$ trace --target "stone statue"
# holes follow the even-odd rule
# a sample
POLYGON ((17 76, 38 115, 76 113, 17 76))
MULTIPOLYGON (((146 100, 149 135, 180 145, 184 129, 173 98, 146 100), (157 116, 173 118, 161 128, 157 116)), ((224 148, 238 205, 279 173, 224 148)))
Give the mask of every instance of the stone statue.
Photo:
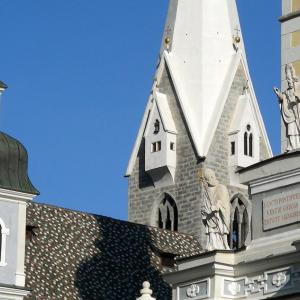
POLYGON ((278 88, 274 88, 274 92, 275 92, 278 98, 280 104, 280 108, 283 121, 286 127, 286 134, 288 141, 286 152, 300 148, 300 83, 298 82, 298 78, 296 78, 294 69, 292 65, 288 64, 285 69, 287 84, 288 82, 288 87, 286 91, 282 92, 278 88))
POLYGON ((223 185, 218 182, 213 171, 209 169, 205 169, 202 175, 200 174, 202 184, 203 192, 203 205, 201 209, 202 219, 204 224, 206 228, 207 242, 206 248, 208 251, 217 250, 229 250, 228 239, 230 224, 230 203, 229 194, 227 188, 223 185))

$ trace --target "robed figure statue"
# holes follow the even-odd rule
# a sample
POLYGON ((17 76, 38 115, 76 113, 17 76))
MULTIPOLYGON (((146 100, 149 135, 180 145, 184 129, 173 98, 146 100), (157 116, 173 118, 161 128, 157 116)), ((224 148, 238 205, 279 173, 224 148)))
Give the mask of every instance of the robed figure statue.
POLYGON ((206 169, 199 175, 202 183, 203 197, 203 204, 201 209, 202 219, 206 229, 207 241, 206 249, 209 251, 216 250, 229 250, 228 242, 228 238, 230 225, 230 203, 229 194, 227 189, 224 185, 220 184, 216 178, 215 174, 211 169, 206 169))
POLYGON ((288 64, 285 69, 286 77, 287 82, 288 86, 287 90, 283 92, 276 88, 274 90, 277 96, 279 101, 282 118, 286 128, 287 145, 286 152, 300 148, 300 83, 298 82, 298 78, 296 78, 294 69, 292 65, 288 64))

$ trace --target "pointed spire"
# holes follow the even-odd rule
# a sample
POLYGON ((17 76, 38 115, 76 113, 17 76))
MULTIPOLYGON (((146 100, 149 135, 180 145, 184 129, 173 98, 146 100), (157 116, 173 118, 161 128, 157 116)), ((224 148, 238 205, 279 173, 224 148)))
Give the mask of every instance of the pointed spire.
POLYGON ((168 14, 161 49, 161 56, 165 55, 169 69, 181 103, 192 136, 199 156, 206 156, 209 145, 208 138, 211 134, 212 123, 216 121, 216 108, 221 106, 226 94, 226 88, 232 78, 232 70, 236 68, 242 53, 245 58, 244 47, 237 9, 235 0, 170 0, 168 14))

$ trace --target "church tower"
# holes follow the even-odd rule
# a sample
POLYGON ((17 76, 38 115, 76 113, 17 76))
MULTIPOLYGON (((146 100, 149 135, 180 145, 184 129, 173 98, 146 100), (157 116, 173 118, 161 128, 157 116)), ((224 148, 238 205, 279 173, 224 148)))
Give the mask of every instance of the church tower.
MULTIPOLYGON (((286 68, 287 66, 291 66, 293 68, 294 74, 298 79, 300 75, 300 12, 300 0, 282 0, 282 15, 279 19, 281 23, 281 90, 286 91, 288 87, 286 68)), ((287 139, 286 128, 282 121, 281 132, 281 149, 284 153, 287 149, 287 139)))
POLYGON ((176 230, 195 236, 205 245, 206 236, 201 216, 201 207, 203 203, 203 192, 199 178, 202 169, 211 169, 215 174, 219 182, 228 187, 232 208, 232 227, 241 228, 242 222, 246 228, 240 235, 240 246, 246 242, 250 229, 251 205, 247 198, 247 188, 240 184, 237 170, 273 156, 271 150, 257 102, 248 69, 242 34, 235 0, 170 0, 167 18, 154 82, 128 166, 126 174, 129 179, 129 220, 170 230, 176 230))

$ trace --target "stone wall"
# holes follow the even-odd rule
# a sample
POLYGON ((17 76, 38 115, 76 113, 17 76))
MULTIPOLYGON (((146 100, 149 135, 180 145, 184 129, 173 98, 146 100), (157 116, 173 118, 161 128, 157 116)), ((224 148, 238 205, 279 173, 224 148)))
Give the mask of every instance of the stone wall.
MULTIPOLYGON (((134 171, 129 180, 129 220, 135 222, 150 225, 156 225, 156 219, 155 210, 156 206, 162 199, 164 193, 168 193, 173 197, 177 204, 178 210, 178 230, 192 235, 198 238, 201 242, 203 246, 206 239, 200 211, 202 194, 197 172, 202 167, 210 168, 214 170, 219 181, 228 186, 231 198, 234 194, 241 193, 247 197, 247 190, 229 186, 229 171, 228 166, 229 146, 228 133, 231 120, 239 97, 242 93, 246 82, 246 77, 242 66, 240 66, 237 71, 227 100, 206 159, 203 163, 198 159, 181 110, 175 92, 170 80, 170 76, 166 70, 159 86, 160 92, 167 94, 169 103, 174 121, 178 132, 177 141, 177 164, 175 180, 175 185, 161 188, 154 188, 150 178, 144 171, 144 145, 142 144, 135 164, 134 171)), ((267 149, 263 142, 261 142, 261 159, 267 158, 267 149)))

